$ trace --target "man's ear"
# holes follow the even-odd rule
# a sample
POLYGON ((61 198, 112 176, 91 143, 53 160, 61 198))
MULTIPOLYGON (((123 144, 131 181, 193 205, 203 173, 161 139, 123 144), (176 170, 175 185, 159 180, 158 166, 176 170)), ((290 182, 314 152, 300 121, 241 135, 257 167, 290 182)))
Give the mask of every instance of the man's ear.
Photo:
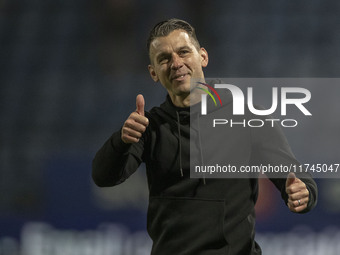
POLYGON ((152 79, 153 79, 156 83, 159 79, 155 71, 154 67, 150 64, 149 63, 148 68, 149 72, 152 79))
POLYGON ((209 59, 207 51, 206 52, 205 48, 201 47, 199 52, 201 57, 201 65, 202 67, 206 67, 208 65, 209 59))

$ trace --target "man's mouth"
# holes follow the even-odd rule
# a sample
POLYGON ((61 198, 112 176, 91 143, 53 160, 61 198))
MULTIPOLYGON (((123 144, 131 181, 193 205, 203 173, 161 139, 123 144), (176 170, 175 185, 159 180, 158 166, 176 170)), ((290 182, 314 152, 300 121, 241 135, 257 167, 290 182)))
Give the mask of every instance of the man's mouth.
POLYGON ((174 75, 172 78, 172 80, 180 81, 184 80, 187 76, 189 74, 177 74, 179 75, 174 75))

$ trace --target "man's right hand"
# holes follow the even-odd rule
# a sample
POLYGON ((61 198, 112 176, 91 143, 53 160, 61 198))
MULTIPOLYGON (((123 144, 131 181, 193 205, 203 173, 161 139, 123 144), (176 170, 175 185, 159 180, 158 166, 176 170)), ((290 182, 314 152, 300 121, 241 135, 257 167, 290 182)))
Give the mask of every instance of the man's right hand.
POLYGON ((121 133, 121 138, 123 142, 128 144, 131 143, 137 143, 142 136, 142 135, 145 131, 149 123, 149 119, 145 117, 144 111, 144 107, 145 103, 143 95, 139 94, 136 99, 136 111, 130 114, 128 118, 124 123, 121 133))

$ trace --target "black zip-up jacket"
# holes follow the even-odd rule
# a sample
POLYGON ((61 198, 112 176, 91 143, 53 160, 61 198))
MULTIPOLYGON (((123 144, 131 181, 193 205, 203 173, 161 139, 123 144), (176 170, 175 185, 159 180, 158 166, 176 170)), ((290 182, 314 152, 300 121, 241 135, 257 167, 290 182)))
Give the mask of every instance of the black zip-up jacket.
MULTIPOLYGON (((216 150, 227 161, 241 165, 250 165, 255 163, 272 164, 299 164, 293 155, 284 136, 279 128, 233 128, 226 129, 217 136, 205 133, 203 117, 198 113, 190 117, 198 119, 196 128, 190 126, 189 109, 175 107, 168 96, 165 102, 159 107, 152 108, 150 112, 144 112, 149 120, 149 126, 138 143, 129 145, 122 142, 120 131, 114 133, 97 153, 93 161, 93 180, 99 186, 113 186, 121 183, 134 173, 143 161, 146 165, 149 191, 149 204, 147 218, 147 230, 153 241, 152 255, 220 255, 224 254, 235 255, 261 254, 261 249, 254 240, 255 232, 255 218, 254 207, 258 193, 258 182, 256 178, 200 178, 190 178, 190 129, 197 129, 197 139, 205 143, 216 144, 220 149, 216 150)), ((310 210, 315 206, 317 199, 317 186, 308 173, 300 177, 305 183, 310 194, 308 206, 304 213, 310 210)), ((281 178, 269 178, 279 190, 286 204, 288 197, 285 191, 286 174, 281 178)), ((231 100, 227 98, 230 104, 225 104, 223 111, 231 113, 231 100)), ((204 154, 199 147, 202 161, 211 156, 208 152, 204 154)))

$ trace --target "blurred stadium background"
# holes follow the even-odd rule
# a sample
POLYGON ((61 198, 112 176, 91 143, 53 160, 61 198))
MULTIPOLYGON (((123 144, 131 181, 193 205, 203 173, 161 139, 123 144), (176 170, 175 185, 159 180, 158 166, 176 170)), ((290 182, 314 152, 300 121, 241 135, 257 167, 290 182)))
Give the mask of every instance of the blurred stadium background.
MULTIPOLYGON (((210 63, 205 72, 207 77, 338 77, 340 64, 340 2, 315 0, 289 1, 227 1, 179 0, 167 1, 145 0, 0 0, 0 239, 0 255, 75 255, 144 255, 149 254, 151 243, 146 233, 147 190, 144 166, 126 183, 118 187, 99 189, 91 181, 91 161, 97 150, 113 131, 117 130, 134 107, 136 93, 144 93, 147 109, 164 101, 165 93, 159 84, 153 84, 147 70, 148 59, 145 43, 149 30, 156 22, 172 17, 184 18, 195 26, 201 43, 209 51, 210 63)), ((257 238, 265 254, 278 255, 284 254, 335 255, 340 254, 340 183, 338 179, 318 179, 320 199, 317 209, 306 215, 291 214, 280 199, 277 191, 265 180, 261 180, 261 191, 258 205, 257 238)), ((294 153, 306 163, 318 154, 318 142, 305 146, 307 139, 321 135, 305 132, 304 136, 294 134, 290 137, 294 153)), ((338 101, 340 87, 335 93, 322 95, 329 102, 338 101)), ((338 143, 340 126, 334 126, 335 133, 327 137, 338 143)), ((333 106, 328 118, 339 119, 339 108, 333 106)), ((328 160, 339 163, 339 155, 332 150, 328 160)))

